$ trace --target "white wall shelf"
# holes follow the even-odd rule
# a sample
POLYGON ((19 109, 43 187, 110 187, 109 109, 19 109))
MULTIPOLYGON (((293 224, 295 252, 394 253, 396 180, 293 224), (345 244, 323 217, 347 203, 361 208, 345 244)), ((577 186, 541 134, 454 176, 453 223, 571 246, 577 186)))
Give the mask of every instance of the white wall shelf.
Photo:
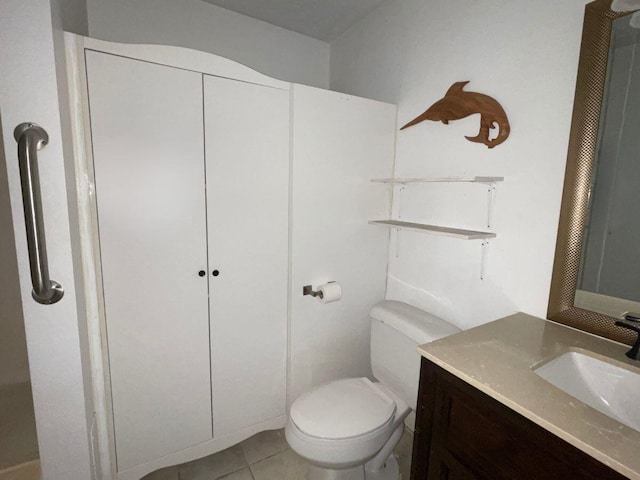
POLYGON ((386 178, 372 179, 370 182, 391 185, 400 185, 400 193, 405 189, 407 184, 445 183, 470 183, 483 184, 488 186, 487 213, 487 227, 490 228, 492 223, 495 198, 496 183, 505 181, 503 176, 465 176, 463 177, 433 177, 411 178, 386 178))
MULTIPOLYGON (((391 219, 389 220, 377 220, 369 221, 369 224, 397 230, 408 230, 427 234, 451 237, 466 240, 482 240, 481 266, 480 278, 484 280, 488 251, 489 240, 496 237, 496 233, 424 224, 391 219)), ((461 177, 434 177, 412 178, 382 178, 372 179, 370 182, 395 186, 399 186, 397 191, 398 215, 401 219, 401 195, 406 189, 408 184, 449 183, 468 183, 483 184, 488 186, 487 217, 487 227, 491 228, 495 198, 496 183, 505 181, 503 176, 463 176, 461 177)), ((396 242, 396 257, 398 254, 398 246, 396 242)))
POLYGON ((393 220, 377 220, 373 221, 369 221, 369 224, 390 228, 404 229, 428 234, 453 237, 465 240, 471 240, 495 238, 496 234, 491 232, 487 232, 470 230, 447 227, 393 220))
POLYGON ((470 177, 436 177, 414 178, 389 178, 373 179, 370 181, 374 183, 397 184, 420 183, 476 183, 491 184, 504 181, 504 177, 494 176, 474 176, 470 177))

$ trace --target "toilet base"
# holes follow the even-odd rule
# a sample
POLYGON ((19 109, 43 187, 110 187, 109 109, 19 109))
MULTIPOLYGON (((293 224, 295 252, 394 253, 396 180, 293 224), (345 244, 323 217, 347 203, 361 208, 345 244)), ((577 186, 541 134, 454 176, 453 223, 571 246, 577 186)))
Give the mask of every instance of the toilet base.
POLYGON ((400 474, 399 465, 395 455, 391 454, 385 462, 382 468, 376 471, 372 471, 366 468, 367 466, 365 464, 365 480, 400 480, 400 474))
POLYGON ((307 480, 365 480, 365 476, 364 465, 360 465, 352 468, 339 470, 333 469, 321 468, 316 466, 310 465, 308 469, 307 480))
POLYGON ((399 466, 397 460, 393 454, 388 457, 382 468, 376 471, 368 471, 363 464, 353 468, 337 470, 322 468, 316 466, 310 465, 307 474, 307 480, 400 480, 399 466))

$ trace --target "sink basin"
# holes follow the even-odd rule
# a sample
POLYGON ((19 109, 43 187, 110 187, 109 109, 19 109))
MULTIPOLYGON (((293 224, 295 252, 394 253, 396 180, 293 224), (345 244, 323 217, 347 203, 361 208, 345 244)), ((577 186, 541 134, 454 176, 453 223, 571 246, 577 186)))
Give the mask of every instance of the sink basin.
POLYGON ((600 359, 579 352, 571 351, 563 354, 539 366, 534 368, 534 372, 542 378, 560 389, 591 407, 629 427, 640 432, 640 370, 636 371, 632 367, 624 368, 600 359))

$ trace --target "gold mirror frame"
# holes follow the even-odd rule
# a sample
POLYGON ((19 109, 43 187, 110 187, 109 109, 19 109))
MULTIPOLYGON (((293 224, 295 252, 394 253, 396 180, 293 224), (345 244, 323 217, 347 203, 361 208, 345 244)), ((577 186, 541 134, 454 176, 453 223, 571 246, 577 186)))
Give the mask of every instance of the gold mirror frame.
POLYGON ((612 27, 613 20, 629 14, 611 11, 611 0, 597 0, 586 5, 577 80, 560 218, 547 316, 550 320, 620 342, 632 344, 635 339, 635 333, 615 326, 616 318, 575 307, 574 303, 583 243, 584 228, 589 212, 589 195, 597 146, 601 112, 606 80, 612 27))

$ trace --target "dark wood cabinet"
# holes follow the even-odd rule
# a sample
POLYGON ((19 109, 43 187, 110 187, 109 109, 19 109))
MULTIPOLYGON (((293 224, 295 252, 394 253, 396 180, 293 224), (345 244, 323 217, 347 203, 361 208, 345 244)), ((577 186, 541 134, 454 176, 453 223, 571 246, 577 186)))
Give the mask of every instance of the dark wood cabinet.
POLYGON ((627 478, 502 404, 424 358, 422 363, 411 476, 411 480, 541 480, 554 479, 619 480, 627 478))

